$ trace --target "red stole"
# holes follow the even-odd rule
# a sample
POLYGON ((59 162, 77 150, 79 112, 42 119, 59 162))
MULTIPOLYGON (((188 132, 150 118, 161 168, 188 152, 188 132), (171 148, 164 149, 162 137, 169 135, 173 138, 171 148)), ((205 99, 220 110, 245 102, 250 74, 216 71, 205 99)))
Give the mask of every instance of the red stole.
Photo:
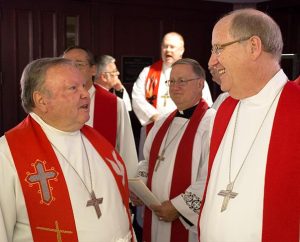
POLYGON ((117 97, 113 94, 98 85, 94 85, 95 89, 96 89, 95 94, 94 114, 93 127, 105 137, 112 145, 114 147, 116 146, 117 128, 117 97))
POLYGON ((150 66, 150 69, 147 76, 145 86, 145 96, 147 100, 150 104, 156 108, 157 104, 157 98, 159 85, 160 81, 160 77, 163 63, 161 59, 150 66))
MULTIPOLYGON (((33 241, 56 241, 58 237, 67 241, 78 241, 73 212, 66 182, 58 160, 52 147, 45 134, 38 123, 37 123, 29 116, 16 127, 5 134, 9 147, 11 151, 18 174, 24 196, 33 238, 33 241), (36 181, 37 173, 41 174, 41 172, 45 173, 39 176, 47 179, 46 186, 43 186, 41 182, 36 181), (49 229, 56 229, 61 231, 49 231, 49 229), (21 137, 26 137, 26 143, 21 137)), ((111 170, 115 178, 125 206, 127 210, 130 227, 131 221, 128 206, 128 186, 126 177, 125 188, 122 184, 122 178, 118 176, 107 159, 115 161, 112 154, 114 150, 112 146, 103 137, 90 127, 84 126, 82 129, 83 134, 87 137, 101 156, 111 170)), ((117 155, 119 161, 124 165, 119 155, 117 155)))
MULTIPOLYGON (((192 156, 194 140, 196 133, 202 118, 208 108, 208 106, 205 101, 201 99, 190 120, 182 137, 177 150, 171 186, 170 198, 174 198, 185 191, 191 183, 192 156)), ((150 152, 149 163, 149 167, 147 185, 151 191, 152 179, 154 169, 162 142, 178 110, 174 110, 167 118, 158 131, 153 141, 150 152)), ((180 220, 178 219, 172 222, 171 233, 171 241, 188 241, 188 232, 182 224, 180 220)), ((151 233, 152 213, 150 209, 146 208, 145 213, 143 229, 144 232, 142 241, 151 242, 151 233)))
MULTIPOLYGON (((299 178, 300 174, 300 127, 298 124, 300 120, 300 88, 290 81, 285 86, 280 97, 275 115, 271 135, 267 159, 265 179, 264 196, 263 222, 262 227, 262 241, 267 242, 280 242, 285 241, 294 242, 299 241, 300 195, 300 182, 299 178), (292 121, 297 125, 290 125, 292 121)), ((238 101, 229 97, 222 103, 216 116, 212 134, 209 161, 207 182, 203 201, 201 205, 200 218, 205 198, 208 183, 214 159, 233 112, 238 101)), ((198 225, 199 232, 198 237, 200 238, 199 218, 198 225)))

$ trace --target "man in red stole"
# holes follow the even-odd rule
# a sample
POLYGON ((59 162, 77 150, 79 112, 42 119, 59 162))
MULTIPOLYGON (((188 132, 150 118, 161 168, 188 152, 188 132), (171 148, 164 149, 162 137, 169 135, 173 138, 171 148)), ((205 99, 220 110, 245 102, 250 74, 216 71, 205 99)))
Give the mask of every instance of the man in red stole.
POLYGON ((131 101, 128 93, 126 89, 119 78, 120 73, 117 68, 115 58, 109 55, 101 55, 96 58, 96 74, 94 80, 94 84, 98 84, 117 96, 124 101, 127 111, 132 111, 131 101))
POLYGON ((93 54, 87 49, 77 46, 73 46, 65 50, 63 57, 74 61, 76 65, 86 80, 86 88, 89 92, 91 98, 90 113, 90 118, 86 124, 93 127, 105 137, 117 150, 125 162, 129 178, 130 177, 135 177, 138 162, 136 148, 130 120, 128 112, 123 101, 108 91, 105 86, 100 86, 96 84, 93 85, 93 76, 95 76, 97 72, 97 65, 96 67, 93 54))
POLYGON ((83 76, 71 61, 61 58, 45 58, 31 62, 24 70, 21 80, 21 97, 23 108, 29 114, 19 125, 5 133, 0 139, 0 241, 20 241, 25 242, 54 241, 136 241, 131 224, 131 217, 128 206, 128 187, 126 169, 122 159, 109 142, 93 129, 85 124, 89 117, 90 98, 85 86, 85 81, 83 76))
POLYGON ((300 194, 300 125, 300 87, 289 80, 279 65, 283 46, 282 35, 279 27, 272 18, 264 13, 254 9, 242 9, 231 12, 216 23, 212 33, 212 52, 210 62, 217 70, 220 78, 222 91, 228 92, 230 96, 221 104, 216 115, 212 131, 207 184, 200 214, 199 238, 201 242, 216 242, 249 241, 280 242, 284 241, 299 242, 300 194))
POLYGON ((207 104, 202 97, 202 90, 204 85, 205 73, 203 69, 196 60, 188 59, 180 59, 172 65, 171 77, 167 84, 170 86, 170 95, 178 109, 155 122, 153 127, 147 137, 144 150, 145 160, 139 163, 139 175, 162 204, 157 206, 151 205, 152 212, 148 207, 145 211, 143 231, 143 241, 150 242, 193 241, 197 241, 197 225, 199 209, 203 194, 207 171, 207 164, 209 145, 209 127, 215 114, 215 110, 209 109, 207 104))

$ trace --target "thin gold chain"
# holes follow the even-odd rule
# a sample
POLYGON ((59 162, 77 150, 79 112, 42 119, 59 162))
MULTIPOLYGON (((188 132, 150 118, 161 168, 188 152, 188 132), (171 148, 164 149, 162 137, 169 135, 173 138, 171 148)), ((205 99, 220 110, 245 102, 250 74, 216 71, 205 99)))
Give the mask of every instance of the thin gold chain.
POLYGON ((51 144, 54 148, 63 158, 73 170, 79 178, 81 182, 84 186, 85 188, 88 192, 90 196, 93 190, 93 184, 91 171, 89 158, 88 155, 86 148, 85 143, 83 140, 82 134, 80 132, 80 135, 83 146, 88 163, 89 175, 90 184, 91 192, 88 188, 84 181, 80 175, 71 163, 55 145, 51 142, 50 142, 51 144))

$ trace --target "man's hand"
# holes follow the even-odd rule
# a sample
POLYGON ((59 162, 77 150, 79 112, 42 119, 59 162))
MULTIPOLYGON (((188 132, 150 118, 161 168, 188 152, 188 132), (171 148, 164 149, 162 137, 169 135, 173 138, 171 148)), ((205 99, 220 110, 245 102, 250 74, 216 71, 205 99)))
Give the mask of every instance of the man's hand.
POLYGON ((177 219, 180 215, 171 202, 172 201, 165 201, 160 205, 150 205, 150 207, 157 216, 158 216, 159 220, 167 222, 171 222, 177 219))

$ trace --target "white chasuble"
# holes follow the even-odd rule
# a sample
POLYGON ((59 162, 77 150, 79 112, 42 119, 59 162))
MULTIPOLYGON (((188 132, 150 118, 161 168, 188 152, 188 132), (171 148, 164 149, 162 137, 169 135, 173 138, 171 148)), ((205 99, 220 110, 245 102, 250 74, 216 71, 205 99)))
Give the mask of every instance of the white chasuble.
POLYGON ((208 186, 205 203, 202 211, 200 223, 200 242, 257 242, 261 241, 262 229, 263 207, 265 174, 267 157, 270 138, 275 112, 282 89, 287 81, 287 77, 281 70, 273 77, 259 93, 254 96, 240 100, 233 113, 216 155, 213 165, 208 186), (229 183, 229 172, 231 172, 231 181, 236 180, 233 188, 233 192, 237 193, 237 197, 229 199, 228 205, 226 210, 221 212, 222 204, 224 200, 223 196, 217 194, 222 190, 226 190, 226 187, 229 183), (234 143, 232 143, 234 131, 235 133, 234 143), (240 104, 239 110, 237 118, 237 109, 240 104), (231 170, 230 167, 230 159, 231 161, 231 170))
MULTIPOLYGON (((178 212, 195 225, 191 226, 181 218, 180 219, 183 224, 189 231, 189 242, 197 241, 197 222, 200 203, 204 190, 207 172, 207 165, 209 146, 209 126, 212 125, 212 119, 215 113, 214 109, 208 109, 202 119, 195 135, 194 146, 192 154, 192 174, 190 186, 178 196, 173 198, 169 198, 173 173, 174 164, 179 143, 187 125, 188 120, 180 117, 175 117, 168 130, 162 142, 159 154, 161 154, 162 150, 166 147, 164 155, 165 159, 161 161, 157 170, 153 172, 152 183, 152 191, 161 202, 168 200, 170 200, 178 212)), ((165 120, 165 118, 163 118, 156 122, 147 137, 144 149, 145 160, 139 163, 139 176, 146 182, 147 178, 149 154, 153 140, 157 132, 165 120)), ((155 214, 152 213, 152 230, 151 232, 152 242, 170 242, 171 223, 159 221, 155 214)), ((176 178, 180 180, 180 177, 176 178)))

